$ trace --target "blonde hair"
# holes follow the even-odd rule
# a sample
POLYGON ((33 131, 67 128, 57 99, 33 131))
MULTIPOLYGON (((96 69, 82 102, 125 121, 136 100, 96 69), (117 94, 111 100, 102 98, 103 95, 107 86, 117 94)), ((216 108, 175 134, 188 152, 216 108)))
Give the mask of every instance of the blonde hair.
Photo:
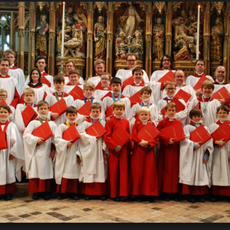
POLYGON ((93 102, 90 107, 90 111, 93 109, 100 109, 101 112, 102 107, 100 103, 98 102, 93 102))
POLYGON ((167 85, 172 85, 176 86, 176 83, 174 81, 170 80, 171 81, 166 81, 164 85, 165 89, 167 85))
POLYGON ((84 91, 86 88, 92 88, 90 89, 95 90, 95 86, 92 82, 88 82, 88 80, 83 86, 84 91))
POLYGON ((168 108, 171 107, 172 108, 176 108, 177 111, 177 105, 173 102, 169 102, 165 107, 166 112, 168 108))
POLYGON ((202 83, 201 88, 202 90, 204 86, 206 86, 212 88, 213 91, 214 89, 214 83, 210 80, 206 80, 202 83))
POLYGON ((142 107, 138 110, 138 114, 142 113, 140 112, 147 113, 150 115, 150 109, 146 107, 142 107))
POLYGON ((112 109, 114 110, 116 108, 121 108, 125 109, 125 104, 123 102, 119 101, 115 101, 113 104, 112 109))
POLYGON ((101 75, 101 76, 106 75, 104 76, 108 75, 109 76, 109 80, 111 80, 112 77, 110 73, 106 72, 103 72, 101 75))
POLYGON ((14 56, 15 58, 16 54, 13 50, 9 49, 4 52, 4 56, 8 55, 9 54, 15 55, 14 56))
POLYGON ((94 67, 97 67, 95 66, 102 63, 105 67, 105 61, 102 59, 98 59, 94 61, 94 67))
POLYGON ((23 95, 27 94, 31 94, 35 95, 35 91, 31 88, 25 88, 23 91, 23 95))
POLYGON ((6 96, 8 96, 8 94, 7 90, 6 90, 2 88, 0 89, 0 93, 6 93, 6 96))

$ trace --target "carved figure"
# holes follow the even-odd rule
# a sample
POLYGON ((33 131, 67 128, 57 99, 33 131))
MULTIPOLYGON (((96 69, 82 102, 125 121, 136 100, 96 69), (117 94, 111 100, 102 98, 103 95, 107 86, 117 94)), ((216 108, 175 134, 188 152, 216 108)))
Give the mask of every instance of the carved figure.
POLYGON ((119 34, 119 35, 116 39, 115 44, 116 58, 119 59, 126 59, 126 47, 125 40, 126 36, 124 32, 122 30, 119 34))
POLYGON ((137 58, 137 59, 142 60, 143 60, 143 40, 141 31, 137 30, 134 33, 134 38, 132 40, 132 45, 131 52, 136 54, 137 58))

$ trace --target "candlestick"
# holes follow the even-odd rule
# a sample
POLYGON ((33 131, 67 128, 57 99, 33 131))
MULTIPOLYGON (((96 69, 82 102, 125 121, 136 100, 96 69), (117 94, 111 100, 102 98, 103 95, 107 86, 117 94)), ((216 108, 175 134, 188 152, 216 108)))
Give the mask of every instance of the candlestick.
POLYGON ((64 28, 65 14, 65 2, 63 2, 63 9, 62 24, 62 40, 61 53, 61 57, 65 56, 64 55, 64 28))
POLYGON ((200 5, 198 5, 197 21, 197 37, 196 52, 196 60, 200 59, 199 58, 199 40, 200 26, 200 5))

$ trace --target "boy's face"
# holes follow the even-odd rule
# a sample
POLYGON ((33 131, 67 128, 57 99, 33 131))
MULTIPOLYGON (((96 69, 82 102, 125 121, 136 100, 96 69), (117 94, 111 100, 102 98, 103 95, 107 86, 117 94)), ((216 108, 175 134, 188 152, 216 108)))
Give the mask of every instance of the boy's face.
POLYGON ((37 61, 36 64, 37 68, 41 71, 39 72, 43 72, 47 64, 46 63, 44 59, 41 59, 37 61))
POLYGON ((90 87, 88 87, 83 90, 84 92, 85 97, 87 98, 91 98, 93 96, 94 90, 90 87))
POLYGON ((37 108, 38 113, 41 115, 46 117, 48 114, 49 110, 48 105, 44 104, 46 105, 43 105, 37 108))
POLYGON ((99 75, 101 75, 104 71, 105 73, 105 67, 103 63, 99 63, 101 64, 97 64, 95 67, 95 72, 99 75))
POLYGON ((119 117, 123 116, 125 110, 123 109, 125 108, 119 107, 115 107, 113 111, 115 116, 119 117))
POLYGON ((121 89, 121 84, 117 83, 113 83, 111 84, 111 88, 113 92, 114 93, 120 93, 121 89))
POLYGON ((38 71, 34 70, 31 75, 31 79, 33 80, 33 84, 34 83, 38 82, 39 78, 39 72, 38 71))
POLYGON ((68 62, 70 63, 67 63, 65 67, 66 67, 66 73, 68 74, 70 71, 75 69, 75 68, 72 62, 68 62))
POLYGON ((135 71, 133 77, 134 77, 134 81, 139 83, 139 81, 140 83, 143 77, 143 72, 141 71, 135 71))
POLYGON ((150 99, 151 94, 150 94, 146 91, 144 91, 141 96, 142 99, 146 100, 150 99))
POLYGON ((69 75, 69 80, 70 84, 75 85, 77 85, 79 81, 80 76, 78 74, 72 73, 74 74, 69 75))
POLYGON ((6 109, 2 108, 0 108, 0 120, 7 120, 10 115, 10 114, 6 109))
POLYGON ((95 109, 91 109, 90 113, 92 118, 94 119, 98 119, 100 117, 101 111, 99 108, 93 108, 95 109))
POLYGON ((202 117, 199 115, 194 115, 193 114, 192 119, 195 123, 199 123, 201 121, 202 117))
POLYGON ((176 91, 176 86, 174 85, 167 85, 165 88, 165 89, 167 96, 171 97, 174 96, 174 95, 176 91))
POLYGON ((68 113, 67 115, 66 113, 66 117, 70 122, 74 122, 76 120, 77 116, 77 114, 75 113, 68 113))
POLYGON ((168 107, 168 108, 165 113, 169 118, 174 118, 174 117, 176 113, 176 108, 174 107, 168 107))
POLYGON ((35 95, 31 93, 25 93, 27 94, 23 94, 24 101, 29 104, 32 104, 34 99, 35 95))
POLYGON ((61 92, 63 91, 65 83, 63 82, 54 82, 53 85, 54 83, 54 87, 56 91, 61 92))
POLYGON ((108 75, 102 75, 101 78, 101 84, 103 88, 108 88, 109 84, 110 84, 110 80, 108 75))
POLYGON ((8 54, 4 57, 6 58, 10 61, 10 65, 14 64, 15 58, 13 54, 8 54))
POLYGON ((203 86, 202 91, 203 95, 207 97, 210 97, 213 91, 213 89, 211 87, 207 86, 203 86))
POLYGON ((149 119, 150 115, 148 112, 140 112, 139 115, 140 120, 147 121, 149 119))
POLYGON ((8 99, 7 98, 7 93, 6 92, 2 92, 1 94, 0 92, 0 101, 8 99))
POLYGON ((217 114, 219 120, 227 120, 228 114, 225 110, 219 110, 217 114))
POLYGON ((3 76, 4 75, 8 74, 9 70, 9 62, 7 61, 1 61, 0 66, 0 72, 3 76))

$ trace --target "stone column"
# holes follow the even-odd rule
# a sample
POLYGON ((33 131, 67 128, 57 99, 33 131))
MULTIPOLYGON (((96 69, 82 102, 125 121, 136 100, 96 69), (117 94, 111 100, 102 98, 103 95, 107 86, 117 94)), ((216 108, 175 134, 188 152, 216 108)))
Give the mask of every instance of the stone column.
POLYGON ((24 35, 25 29, 24 25, 25 9, 25 2, 19 2, 18 6, 19 8, 19 29, 18 33, 19 39, 19 52, 18 50, 19 60, 18 67, 22 69, 24 72, 24 35))
POLYGON ((165 50, 165 54, 172 56, 172 2, 168 2, 167 4, 166 17, 166 29, 165 34, 166 32, 165 50))
POLYGON ((204 22, 203 25, 204 25, 203 34, 203 59, 205 63, 205 74, 210 75, 210 2, 205 2, 204 22))
POLYGON ((49 35, 48 52, 48 73, 53 76, 54 76, 55 72, 55 16, 55 6, 54 2, 50 2, 49 15, 49 35))
POLYGON ((114 15, 113 8, 113 2, 108 2, 107 19, 107 39, 106 50, 106 72, 109 72, 111 75, 113 72, 113 38, 113 13, 114 15))
POLYGON ((93 17, 94 13, 93 6, 93 2, 89 2, 88 4, 87 17, 87 49, 86 66, 86 74, 85 78, 86 80, 91 77, 93 76, 93 41, 93 24, 94 22, 93 17))

